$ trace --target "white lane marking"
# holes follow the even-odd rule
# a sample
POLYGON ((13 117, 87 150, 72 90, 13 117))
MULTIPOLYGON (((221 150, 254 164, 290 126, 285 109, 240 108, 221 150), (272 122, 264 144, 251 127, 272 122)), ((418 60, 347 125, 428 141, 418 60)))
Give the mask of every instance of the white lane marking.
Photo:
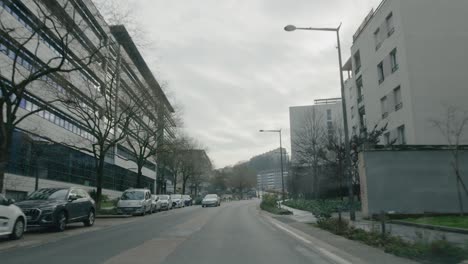
MULTIPOLYGON (((317 246, 315 248, 321 253, 329 258, 335 262, 339 264, 352 264, 352 263, 325 249, 317 246)), ((305 238, 299 235, 285 227, 277 223, 271 221, 272 225, 273 224, 278 228, 290 234, 291 235, 307 244, 312 244, 312 242, 305 238)))
POLYGON ((281 229, 286 232, 298 239, 302 241, 307 244, 311 244, 311 242, 303 237, 295 233, 280 225, 276 223, 272 223, 278 228, 281 229))
POLYGON ((352 264, 352 263, 332 253, 331 252, 320 247, 316 247, 321 253, 334 261, 340 264, 352 264))

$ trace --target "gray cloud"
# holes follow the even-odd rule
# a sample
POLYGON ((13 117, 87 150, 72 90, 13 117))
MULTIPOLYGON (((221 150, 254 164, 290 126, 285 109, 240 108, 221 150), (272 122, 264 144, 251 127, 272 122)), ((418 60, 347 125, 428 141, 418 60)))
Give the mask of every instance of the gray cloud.
POLYGON ((342 33, 344 57, 348 57, 354 31, 371 8, 379 5, 379 0, 334 0, 330 1, 314 0, 222 0, 180 0, 176 1, 158 0, 133 0, 128 2, 139 24, 143 26, 148 38, 155 45, 142 51, 158 79, 166 80, 177 102, 183 105, 186 130, 209 149, 209 153, 218 168, 278 147, 277 135, 257 133, 258 129, 283 128, 285 132, 283 140, 285 146, 289 148, 289 106, 312 104, 314 99, 339 96, 339 85, 335 35, 325 32, 284 32, 282 28, 287 24, 296 24, 300 26, 336 26, 343 21, 342 33))

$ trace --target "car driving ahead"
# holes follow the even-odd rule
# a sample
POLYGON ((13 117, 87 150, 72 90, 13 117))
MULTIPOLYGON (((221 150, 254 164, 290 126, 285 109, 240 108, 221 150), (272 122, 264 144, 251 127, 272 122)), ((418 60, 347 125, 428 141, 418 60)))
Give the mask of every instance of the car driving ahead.
POLYGON ((208 194, 203 198, 202 203, 202 207, 215 206, 215 207, 220 206, 220 197, 216 194, 208 194))
POLYGON ((53 227, 58 231, 64 231, 68 223, 77 222, 83 222, 85 226, 92 226, 95 221, 95 214, 96 210, 94 201, 85 190, 79 188, 71 187, 69 188, 44 188, 33 192, 23 201, 17 203, 17 206, 20 207, 26 216, 28 226, 53 227))
POLYGON ((26 226, 27 222, 26 217, 22 210, 14 204, 14 200, 5 198, 1 193, 0 196, 0 236, 7 235, 12 239, 17 239, 21 238, 26 230, 26 226))

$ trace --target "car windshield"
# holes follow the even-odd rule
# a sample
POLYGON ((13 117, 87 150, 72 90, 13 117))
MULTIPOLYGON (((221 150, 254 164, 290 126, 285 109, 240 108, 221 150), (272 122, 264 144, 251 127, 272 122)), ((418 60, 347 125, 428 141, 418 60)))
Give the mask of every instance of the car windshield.
POLYGON ((215 194, 209 194, 205 196, 205 199, 210 199, 217 198, 217 195, 215 194))
POLYGON ((171 195, 171 198, 174 199, 180 199, 181 197, 181 195, 179 194, 175 194, 171 195))
POLYGON ((144 198, 144 193, 141 191, 125 191, 122 195, 121 200, 143 200, 144 198))
POLYGON ((169 196, 167 195, 161 195, 159 196, 160 200, 168 200, 169 198, 169 196))
POLYGON ((27 200, 65 200, 68 192, 68 189, 40 189, 30 194, 26 199, 27 200))

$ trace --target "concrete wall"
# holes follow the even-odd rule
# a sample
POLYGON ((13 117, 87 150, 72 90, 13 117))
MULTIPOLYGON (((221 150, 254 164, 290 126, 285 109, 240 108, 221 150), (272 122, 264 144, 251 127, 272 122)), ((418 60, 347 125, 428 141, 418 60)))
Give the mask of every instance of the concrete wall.
MULTIPOLYGON (((360 153, 360 172, 363 215, 368 216, 378 213, 382 210, 405 214, 418 214, 426 212, 451 213, 457 213, 459 209, 456 187, 456 179, 451 166, 452 156, 448 150, 373 150, 360 153)), ((468 185, 468 151, 466 150, 460 155, 460 169, 464 182, 468 185)), ((468 212, 468 197, 464 194, 463 202, 468 212)))

